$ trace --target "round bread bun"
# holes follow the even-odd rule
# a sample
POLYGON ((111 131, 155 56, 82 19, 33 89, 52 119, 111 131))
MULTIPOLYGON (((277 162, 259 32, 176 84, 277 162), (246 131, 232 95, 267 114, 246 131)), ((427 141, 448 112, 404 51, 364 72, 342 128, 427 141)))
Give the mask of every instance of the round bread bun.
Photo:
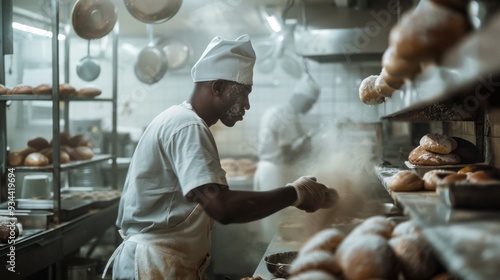
POLYGON ((420 229, 414 220, 407 220, 396 225, 392 233, 392 238, 409 234, 420 234, 420 229))
POLYGON ((92 159, 94 154, 93 153, 92 149, 86 146, 79 146, 74 149, 74 150, 78 155, 79 159, 83 160, 87 160, 92 159))
POLYGON ((349 235, 348 237, 361 234, 363 235, 368 234, 372 234, 377 235, 383 238, 388 239, 392 236, 392 232, 396 224, 395 222, 386 218, 382 216, 373 216, 366 219, 365 221, 354 228, 349 235))
POLYGON ((413 171, 408 170, 400 171, 392 176, 387 183, 387 186, 390 190, 398 192, 413 191, 417 191, 423 189, 423 181, 421 177, 413 171))
POLYGON ((19 95, 29 94, 33 94, 33 87, 29 85, 18 85, 14 87, 8 92, 8 94, 19 95))
POLYGON ((443 134, 435 133, 429 133, 423 136, 422 136, 419 143, 421 147, 428 151, 435 153, 442 154, 449 154, 457 148, 457 144, 456 140, 449 136, 443 134))
POLYGON ((382 67, 385 68, 388 74, 397 79, 411 79, 419 73, 421 72, 421 67, 419 62, 414 60, 409 60, 398 57, 395 51, 394 46, 389 46, 384 53, 382 59, 382 67))
POLYGON ((293 280, 334 280, 339 279, 334 276, 333 276, 326 272, 319 270, 309 270, 293 276, 286 279, 293 280))
POLYGON ((393 76, 387 72, 385 68, 382 68, 380 75, 384 82, 390 87, 396 90, 401 88, 404 83, 404 79, 398 78, 393 76))
POLYGON ((0 95, 4 95, 8 94, 9 90, 8 88, 1 84, 0 85, 0 95))
POLYGON ((424 182, 424 188, 425 190, 434 191, 436 190, 437 185, 441 183, 441 182, 446 176, 451 175, 456 173, 456 172, 448 170, 437 169, 433 170, 432 170, 425 173, 422 178, 424 182))
POLYGON ((379 75, 376 80, 375 83, 375 89, 377 93, 381 96, 388 97, 389 99, 396 90, 388 85, 382 77, 383 76, 379 75))
POLYGON ((496 167, 490 165, 484 164, 481 164, 477 165, 469 165, 464 167, 457 171, 457 173, 462 174, 466 174, 472 172, 481 171, 479 170, 484 170, 496 172, 500 172, 500 169, 499 169, 496 167))
POLYGON ((313 250, 315 251, 310 251, 304 254, 298 255, 296 259, 290 264, 289 271, 290 275, 294 276, 309 271, 314 270, 318 270, 323 271, 331 275, 341 275, 341 270, 335 259, 335 255, 329 252, 320 250, 313 250))
POLYGON ((49 95, 52 93, 52 89, 51 85, 44 83, 33 88, 33 94, 44 95, 49 95))
POLYGON ((98 88, 92 87, 83 87, 77 91, 76 95, 80 97, 94 97, 99 96, 102 92, 102 90, 98 88))
POLYGON ((27 166, 44 166, 49 164, 49 159, 41 153, 37 152, 35 152, 26 156, 26 157, 24 160, 24 165, 27 166))
POLYGON ((61 83, 59 87, 59 94, 62 96, 71 96, 76 95, 76 88, 72 86, 69 84, 65 83, 61 83))
POLYGON ((418 165, 430 166, 451 165, 460 163, 460 159, 457 155, 453 153, 445 154, 439 154, 427 151, 422 146, 418 146, 409 153, 408 160, 411 164, 418 165))
POLYGON ((401 272, 405 279, 414 280, 429 279, 438 272, 439 264, 431 248, 423 236, 419 234, 406 234, 408 235, 403 235, 392 238, 389 241, 390 246, 393 248, 398 260, 401 265, 401 272))
POLYGON ((299 256, 307 253, 311 251, 318 250, 326 251, 334 254, 337 248, 344 238, 344 234, 338 230, 333 228, 328 228, 320 231, 316 233, 312 236, 304 243, 299 251, 299 256))
POLYGON ((336 259, 342 270, 344 279, 385 279, 389 280, 398 278, 399 271, 397 258, 386 239, 378 235, 368 234, 354 235, 350 234, 339 247, 336 254, 336 259))
POLYGON ((439 183, 445 185, 454 183, 459 182, 465 182, 468 180, 468 176, 465 174, 461 174, 455 173, 457 174, 451 174, 443 178, 439 183))
POLYGON ((365 104, 370 105, 377 105, 383 103, 385 99, 383 96, 379 95, 376 89, 375 88, 375 82, 378 76, 376 75, 371 75, 363 80, 360 85, 359 90, 359 97, 361 101, 365 104))
POLYGON ((479 170, 481 171, 472 172, 467 174, 467 180, 471 183, 476 183, 480 184, 487 183, 498 183, 500 182, 498 178, 493 177, 491 173, 487 171, 483 170, 479 170))
POLYGON ((452 139, 457 143, 457 147, 452 151, 460 157, 462 163, 475 163, 483 161, 481 153, 477 147, 471 142, 465 139, 458 137, 452 137, 452 139))

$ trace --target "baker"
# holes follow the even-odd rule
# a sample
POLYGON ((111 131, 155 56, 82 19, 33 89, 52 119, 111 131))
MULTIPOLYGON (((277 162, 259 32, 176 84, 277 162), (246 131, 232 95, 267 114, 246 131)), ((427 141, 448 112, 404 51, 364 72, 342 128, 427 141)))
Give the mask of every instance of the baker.
MULTIPOLYGON (((307 71, 301 78, 295 86, 286 102, 267 109, 262 118, 260 124, 258 138, 258 157, 259 161, 257 167, 254 177, 254 190, 259 191, 266 191, 278 186, 282 186, 294 179, 297 175, 297 170, 304 169, 300 167, 301 160, 305 159, 311 148, 311 134, 302 126, 302 116, 309 112, 319 97, 320 89, 313 77, 307 71)), ((280 220, 280 213, 276 213, 256 223, 260 229, 259 232, 259 238, 261 242, 268 243, 272 238, 276 232, 276 225, 280 220)))
POLYGON ((271 191, 256 192, 248 191, 234 191, 229 188, 224 171, 221 167, 217 147, 209 127, 220 120, 225 126, 232 127, 238 121, 242 120, 246 110, 250 109, 249 96, 252 89, 255 54, 249 35, 243 35, 234 40, 214 37, 191 70, 194 88, 189 99, 162 112, 146 128, 133 154, 121 197, 116 224, 123 241, 110 258, 108 265, 113 261, 113 279, 207 279, 205 272, 210 260, 209 254, 211 235, 214 220, 223 224, 250 222, 263 218, 292 205, 305 211, 311 212, 334 205, 338 197, 337 192, 316 181, 314 177, 304 176, 271 191))

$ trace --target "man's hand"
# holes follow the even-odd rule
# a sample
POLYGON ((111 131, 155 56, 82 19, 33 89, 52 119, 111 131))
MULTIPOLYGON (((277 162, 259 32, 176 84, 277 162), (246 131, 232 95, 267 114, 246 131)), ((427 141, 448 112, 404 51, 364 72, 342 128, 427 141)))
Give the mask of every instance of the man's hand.
POLYGON ((287 186, 293 186, 297 193, 297 200, 294 204, 296 207, 307 212, 314 212, 321 208, 328 208, 333 207, 336 203, 338 199, 338 193, 333 189, 328 188, 324 185, 317 182, 315 177, 311 176, 303 176, 291 183, 287 186))

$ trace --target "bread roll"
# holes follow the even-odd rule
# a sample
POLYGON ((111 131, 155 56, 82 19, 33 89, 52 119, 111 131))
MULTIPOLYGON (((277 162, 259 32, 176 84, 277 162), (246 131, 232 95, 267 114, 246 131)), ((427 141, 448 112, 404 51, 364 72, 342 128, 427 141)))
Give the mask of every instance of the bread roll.
POLYGON ((419 143, 421 147, 428 151, 435 153, 442 154, 449 154, 457 148, 457 144, 456 140, 449 136, 443 134, 433 133, 429 133, 423 136, 422 136, 419 143))
POLYGON ((435 191, 438 184, 440 184, 442 179, 443 179, 447 176, 455 173, 454 171, 446 170, 436 169, 434 170, 428 171, 428 172, 424 174, 422 178, 424 182, 424 189, 431 191, 435 191))
MULTIPOLYGON (((49 163, 53 163, 53 150, 52 148, 48 148, 43 150, 39 151, 49 159, 49 163)), ((67 163, 70 161, 70 157, 68 153, 62 150, 60 152, 60 161, 58 161, 62 164, 67 163)))
POLYGON ((68 144, 69 146, 75 148, 79 146, 85 146, 91 148, 92 146, 90 141, 87 136, 86 136, 82 134, 78 134, 80 135, 76 135, 70 138, 69 137, 68 144))
POLYGON ((389 99, 396 90, 388 85, 382 77, 383 76, 379 75, 376 80, 375 83, 375 89, 377 93, 381 96, 388 97, 389 99))
POLYGON ((370 105, 377 105, 383 103, 385 99, 383 96, 379 95, 375 88, 375 82, 378 76, 376 75, 371 75, 362 81, 358 90, 359 92, 359 97, 361 101, 365 104, 370 105))
POLYGON ((59 92, 60 96, 72 96, 76 95, 76 88, 72 86, 69 84, 65 83, 61 83, 59 87, 59 92))
POLYGON ((398 192, 413 191, 423 190, 423 181, 421 177, 417 174, 413 172, 408 170, 403 170, 405 171, 400 171, 392 176, 387 183, 387 186, 390 190, 398 192))
POLYGON ((49 161, 47 157, 42 154, 38 152, 34 152, 27 155, 24 161, 24 165, 27 166, 44 166, 49 164, 49 161))
POLYGON ((9 165, 14 167, 16 166, 20 166, 24 164, 24 161, 27 155, 33 153, 37 151, 37 150, 31 147, 28 147, 24 149, 19 151, 15 151, 9 152, 8 157, 8 161, 9 165))
POLYGON ((16 239, 19 235, 19 230, 17 226, 17 218, 15 217, 4 217, 2 216, 0 220, 0 243, 9 243, 9 240, 16 239))
POLYGON ((88 160, 93 158, 93 152, 91 148, 84 146, 79 146, 75 148, 69 153, 71 159, 74 160, 88 160))
POLYGON ((479 184, 484 183, 499 183, 500 181, 497 177, 496 179, 493 174, 489 172, 484 170, 479 170, 481 171, 471 172, 466 175, 467 176, 467 180, 471 183, 475 183, 479 184))
POLYGON ((467 181, 468 177, 466 174, 461 174, 455 173, 457 174, 452 174, 448 175, 442 179, 441 180, 439 183, 442 184, 447 185, 445 184, 450 184, 458 182, 463 182, 467 181))
POLYGON ((5 87, 6 86, 0 84, 0 95, 4 95, 8 94, 9 90, 9 89, 5 87))
POLYGON ((405 279, 414 280, 428 279, 438 272, 439 264, 431 248, 422 235, 418 234, 408 234, 392 238, 389 242, 390 245, 393 249, 401 265, 401 271, 405 279))
POLYGON ((457 143, 457 147, 452 151, 459 156, 461 160, 461 163, 475 163, 480 162, 483 160, 481 154, 481 153, 477 147, 473 143, 468 141, 468 140, 458 137, 452 137, 453 140, 457 143))
POLYGON ((37 137, 28 141, 27 144, 28 146, 33 148, 37 150, 38 151, 51 147, 50 143, 45 138, 41 137, 37 137))
POLYGON ((305 254, 306 254, 310 251, 319 250, 326 251, 334 254, 337 248, 344 238, 344 234, 338 230, 333 228, 329 228, 320 231, 315 234, 308 239, 302 246, 299 252, 299 256, 305 254))
POLYGON ((51 85, 44 83, 45 84, 41 84, 33 88, 33 94, 42 95, 48 95, 52 94, 52 89, 51 85))
POLYGON ((7 93, 9 94, 18 95, 22 94, 20 95, 29 94, 27 95, 33 94, 33 87, 28 85, 18 85, 14 87, 7 93))
POLYGON ((314 251, 310 251, 297 257, 291 264, 289 270, 290 275, 294 276, 308 271, 314 270, 318 270, 326 272, 331 275, 340 275, 341 270, 335 259, 335 256, 329 252, 320 250, 316 250, 314 251))
POLYGON ((409 234, 418 234, 420 233, 420 229, 414 220, 407 220, 396 225, 392 233, 392 237, 391 238, 397 237, 409 234))
POLYGON ((465 174, 482 170, 496 172, 500 172, 500 169, 494 166, 484 164, 481 164, 477 165, 469 165, 458 170, 457 173, 461 174, 465 174))
POLYGON ((404 83, 404 80, 400 78, 395 77, 388 73, 385 68, 382 68, 380 75, 384 82, 390 87, 396 90, 401 88, 404 83))
POLYGON ((379 235, 365 234, 354 235, 350 234, 341 244, 337 250, 336 259, 342 270, 344 279, 348 280, 375 279, 384 279, 389 280, 398 278, 399 271, 397 258, 387 240, 379 235))
POLYGON ((94 97, 99 96, 102 92, 99 88, 91 87, 83 87, 77 91, 76 95, 80 97, 94 97))
POLYGON ((326 272, 319 270, 309 270, 293 276, 286 279, 293 280, 335 280, 339 278, 333 276, 326 272))
POLYGON ((447 165, 458 164, 460 163, 460 159, 457 155, 453 153, 447 154, 439 154, 427 151, 422 146, 418 146, 411 151, 408 157, 408 161, 412 164, 417 165, 432 166, 447 165))
POLYGON ((404 59, 396 55, 394 46, 389 46, 384 53, 382 59, 382 68, 384 68, 388 74, 398 79, 402 79, 403 80, 407 79, 411 79, 419 73, 421 72, 420 62, 413 60, 404 59))
POLYGON ((392 236, 392 231, 396 225, 394 221, 388 219, 382 216, 373 216, 368 218, 362 223, 355 227, 349 235, 350 236, 361 234, 363 235, 368 234, 378 235, 383 238, 388 239, 392 236))

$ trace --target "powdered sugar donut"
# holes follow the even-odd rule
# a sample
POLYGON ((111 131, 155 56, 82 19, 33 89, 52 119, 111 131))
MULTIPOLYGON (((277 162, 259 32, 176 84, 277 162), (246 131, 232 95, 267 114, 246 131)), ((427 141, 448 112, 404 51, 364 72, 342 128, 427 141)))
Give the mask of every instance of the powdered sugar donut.
POLYGON ((371 75, 363 80, 360 85, 359 90, 359 97, 362 102, 368 105, 377 105, 383 103, 385 99, 383 96, 379 95, 375 88, 375 80, 376 80, 378 76, 376 75, 371 75))

